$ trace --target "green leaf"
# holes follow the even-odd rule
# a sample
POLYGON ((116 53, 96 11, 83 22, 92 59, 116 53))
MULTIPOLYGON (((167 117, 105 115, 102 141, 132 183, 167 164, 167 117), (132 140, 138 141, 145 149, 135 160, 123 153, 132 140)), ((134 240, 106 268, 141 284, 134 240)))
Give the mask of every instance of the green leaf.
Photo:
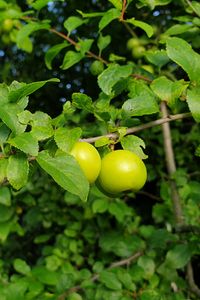
POLYGON ((42 283, 47 285, 56 286, 59 280, 58 273, 48 270, 43 266, 37 266, 32 269, 32 275, 36 278, 42 283))
POLYGON ((122 0, 107 0, 113 4, 113 7, 114 5, 116 9, 117 8, 119 10, 123 9, 122 8, 122 0))
POLYGON ((123 103, 122 108, 122 113, 126 116, 141 116, 155 113, 159 111, 159 107, 156 100, 155 96, 152 92, 148 87, 148 86, 141 82, 133 80, 129 86, 130 92, 128 96, 132 98, 128 100, 123 103))
POLYGON ((150 50, 145 52, 145 54, 144 54, 148 61, 156 66, 160 68, 165 65, 165 64, 169 62, 169 56, 168 58, 167 53, 166 51, 162 49, 163 50, 150 50))
POLYGON ((121 142, 122 148, 126 150, 130 150, 131 151, 138 155, 141 159, 145 159, 149 156, 143 152, 143 147, 145 150, 145 145, 144 141, 140 138, 136 136, 132 135, 128 135, 128 136, 123 137, 120 142, 121 142))
POLYGON ((111 231, 107 232, 104 232, 100 239, 99 244, 103 251, 107 252, 111 252, 121 257, 127 257, 132 255, 136 252, 141 250, 144 246, 144 244, 142 240, 136 235, 123 235, 123 233, 109 230, 111 231))
POLYGON ((169 35, 167 36, 178 35, 186 32, 194 26, 191 24, 177 24, 175 25, 174 25, 171 27, 166 31, 165 32, 164 34, 169 35))
POLYGON ((73 30, 85 23, 87 23, 87 20, 84 20, 78 17, 74 16, 71 16, 64 22, 64 26, 68 32, 68 35, 70 35, 73 30))
POLYGON ((76 53, 78 52, 72 51, 71 50, 67 52, 64 57, 62 65, 59 67, 64 70, 68 69, 83 59, 83 55, 80 53, 76 53))
POLYGON ((156 6, 166 5, 169 4, 172 0, 139 0, 141 4, 138 4, 139 8, 144 6, 148 6, 152 11, 156 6))
MULTIPOLYGON (((5 242, 8 236, 12 229, 13 224, 12 219, 11 221, 3 222, 0 221, 0 242, 5 242)), ((1 214, 0 212, 0 216, 1 218, 1 214)))
POLYGON ((49 155, 47 151, 43 151, 39 153, 37 158, 37 162, 59 185, 73 194, 79 196, 82 201, 86 201, 88 196, 89 188, 89 184, 79 165, 76 161, 71 155, 67 154, 63 154, 62 156, 52 157, 49 155))
POLYGON ((32 116, 33 116, 31 112, 27 110, 26 110, 22 111, 22 112, 18 114, 18 119, 21 124, 27 125, 32 118, 32 116))
POLYGON ((29 275, 31 271, 31 269, 27 263, 23 260, 19 258, 16 258, 14 261, 13 265, 15 270, 19 273, 25 275, 29 275))
POLYGON ((63 43, 52 46, 54 47, 49 48, 45 54, 45 63, 47 67, 47 68, 51 70, 52 68, 52 62, 55 57, 59 54, 61 50, 69 46, 70 44, 68 42, 64 41, 63 43))
POLYGON ((139 267, 140 266, 144 271, 144 278, 147 279, 151 278, 155 271, 155 267, 156 267, 154 262, 153 259, 145 255, 139 258, 137 263, 139 267))
POLYGON ((97 45, 99 49, 100 55, 104 49, 110 44, 111 40, 111 36, 109 35, 103 36, 100 32, 100 35, 97 42, 97 45))
POLYGON ((65 152, 70 152, 72 149, 75 143, 80 137, 82 132, 81 128, 76 128, 70 129, 61 127, 57 129, 56 130, 54 136, 55 141, 59 149, 60 149, 65 152))
POLYGON ((50 2, 54 2, 59 0, 35 0, 37 1, 33 1, 35 2, 30 5, 37 10, 40 10, 44 7, 50 2))
POLYGON ((99 138, 99 139, 95 141, 95 147, 100 147, 111 144, 112 142, 112 140, 107 137, 103 137, 99 138))
POLYGON ((111 215, 115 216, 115 217, 118 221, 119 222, 123 222, 125 217, 129 215, 131 215, 131 211, 129 207, 124 203, 120 201, 116 201, 118 202, 111 202, 109 205, 109 209, 108 209, 111 215))
POLYGON ((200 92, 199 87, 197 87, 190 90, 189 88, 187 91, 187 102, 190 110, 196 122, 200 122, 200 92))
POLYGON ((76 50, 79 51, 80 51, 81 55, 84 56, 86 52, 87 53, 89 51, 92 45, 92 43, 95 41, 92 39, 83 39, 85 40, 81 40, 77 43, 76 50))
POLYGON ((21 49, 28 50, 28 52, 30 52, 32 51, 32 47, 25 45, 24 43, 27 43, 29 37, 33 32, 44 29, 47 30, 51 27, 50 26, 48 23, 42 23, 32 22, 25 25, 18 31, 17 38, 17 47, 21 49))
POLYGON ((191 5, 196 14, 200 17, 200 3, 196 1, 191 1, 191 5))
POLYGON ((8 207, 4 205, 0 204, 0 224, 6 222, 11 219, 12 215, 13 217, 14 210, 12 206, 10 207, 8 207))
POLYGON ((0 93, 1 95, 0 100, 0 104, 2 105, 6 103, 8 103, 8 98, 9 90, 8 86, 4 83, 1 83, 0 86, 0 93))
POLYGON ((8 160, 7 173, 7 178, 9 182, 12 186, 13 187, 18 190, 24 186, 26 185, 28 177, 29 169, 29 165, 27 157, 22 153, 17 153, 17 154, 10 156, 8 160))
POLYGON ((167 252, 166 258, 166 262, 172 269, 176 269, 183 268, 189 261, 192 255, 192 253, 188 245, 186 244, 181 244, 183 245, 178 245, 176 246, 172 249, 167 252))
POLYGON ((158 291, 154 290, 148 289, 144 291, 141 294, 140 300, 161 300, 162 298, 162 296, 158 291))
POLYGON ((132 19, 127 19, 126 22, 131 24, 142 29, 143 30, 144 30, 149 38, 154 34, 153 27, 145 22, 141 21, 135 20, 135 18, 130 18, 132 19))
POLYGON ((113 272, 109 271, 102 271, 99 275, 99 281, 102 283, 108 288, 112 290, 120 290, 122 289, 122 285, 115 274, 113 272))
POLYGON ((80 93, 73 93, 72 96, 72 102, 73 106, 77 107, 77 108, 85 110, 89 112, 93 112, 94 111, 93 102, 92 104, 92 99, 88 96, 86 94, 80 93))
POLYGON ((100 17, 104 15, 104 12, 97 12, 89 13, 85 13, 80 10, 75 10, 84 18, 93 18, 100 17))
POLYGON ((104 198, 100 199, 97 199, 93 202, 92 207, 92 211, 95 213, 105 213, 103 212, 107 211, 109 204, 108 199, 104 198))
POLYGON ((9 93, 9 101, 14 102, 18 101, 18 100, 31 94, 42 87, 47 83, 52 82, 60 82, 60 80, 56 78, 50 78, 52 79, 42 81, 34 82, 27 84, 24 83, 19 87, 13 90, 9 93))
POLYGON ((0 161, 0 184, 3 183, 6 178, 7 174, 7 169, 8 159, 6 158, 1 158, 0 161))
POLYGON ((9 128, 13 131, 14 134, 19 134, 25 131, 26 127, 26 125, 22 125, 19 121, 17 117, 17 114, 21 112, 21 109, 19 105, 17 104, 13 104, 7 103, 9 104, 3 104, 5 105, 1 106, 0 113, 0 118, 7 126, 9 128))
POLYGON ((200 75, 199 77, 200 71, 200 55, 193 50, 191 46, 187 42, 182 39, 174 37, 167 39, 167 53, 170 59, 177 63, 177 64, 183 68, 183 69, 188 75, 191 81, 192 81, 196 84, 200 84, 200 75))
POLYGON ((9 128, 4 124, 2 124, 4 123, 0 124, 0 145, 2 148, 2 145, 6 142, 10 132, 9 128))
POLYGON ((164 76, 163 76, 156 78, 151 84, 151 88, 153 91, 160 99, 168 102, 169 106, 173 108, 176 107, 177 101, 182 94, 186 89, 188 85, 184 80, 176 81, 174 82, 170 80, 164 76))
POLYGON ((53 136, 54 131, 53 130, 51 117, 47 114, 40 111, 38 111, 33 114, 32 115, 32 119, 30 123, 31 127, 32 127, 31 132, 32 136, 38 140, 39 141, 44 140, 53 136))
POLYGON ((105 94, 110 95, 112 94, 113 89, 114 85, 122 79, 124 78, 128 78, 131 75, 132 71, 132 66, 130 65, 121 66, 117 64, 112 64, 108 66, 108 68, 103 71, 98 77, 98 84, 99 86, 105 94))
POLYGON ((8 187, 0 187, 0 204, 7 206, 10 206, 11 204, 11 196, 10 191, 8 187))
POLYGON ((121 14, 120 10, 119 10, 115 8, 111 8, 111 9, 105 12, 99 23, 99 31, 101 31, 109 24, 114 20, 119 18, 121 14))
POLYGON ((38 154, 39 147, 37 139, 29 132, 25 132, 11 139, 9 139, 8 143, 20 150, 27 154, 31 155, 32 156, 37 156, 38 154))

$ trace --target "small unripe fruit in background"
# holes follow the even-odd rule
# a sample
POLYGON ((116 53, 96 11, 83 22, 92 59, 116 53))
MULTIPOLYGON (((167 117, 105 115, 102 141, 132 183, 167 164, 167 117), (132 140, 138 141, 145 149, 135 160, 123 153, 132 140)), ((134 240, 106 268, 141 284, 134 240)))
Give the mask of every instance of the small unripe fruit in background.
POLYGON ((5 19, 3 22, 2 27, 3 31, 7 32, 11 31, 11 30, 13 27, 13 20, 11 19, 5 19))
POLYGON ((11 42, 10 38, 8 34, 3 34, 1 37, 2 42, 6 45, 9 45, 11 42))
POLYGON ((139 58, 143 57, 146 50, 145 47, 141 46, 139 46, 132 49, 132 56, 135 58, 139 58))
POLYGON ((130 50, 131 50, 135 47, 139 46, 140 44, 140 43, 139 39, 135 38, 132 38, 128 40, 127 43, 127 49, 130 50))
POLYGON ((104 65, 103 62, 96 60, 91 64, 90 69, 90 71, 92 75, 97 76, 102 73, 104 69, 104 65))

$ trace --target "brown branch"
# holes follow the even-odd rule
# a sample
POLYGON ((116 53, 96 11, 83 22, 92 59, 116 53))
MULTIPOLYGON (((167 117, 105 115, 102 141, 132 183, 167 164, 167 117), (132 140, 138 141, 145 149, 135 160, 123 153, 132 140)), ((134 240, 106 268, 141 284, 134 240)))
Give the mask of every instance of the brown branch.
MULTIPOLYGON (((66 40, 72 45, 76 47, 80 47, 77 42, 72 39, 68 36, 60 32, 59 32, 55 29, 51 28, 49 31, 61 37, 66 40)), ((93 58, 102 62, 107 65, 108 63, 109 65, 109 62, 102 58, 103 57, 97 55, 90 51, 86 51, 87 55, 93 58)))
POLYGON ((123 0, 123 2, 121 14, 119 20, 119 21, 123 21, 124 20, 124 16, 126 9, 126 0, 123 0))
POLYGON ((200 227, 192 225, 182 225, 180 226, 176 226, 175 228, 175 232, 178 233, 189 233, 198 234, 199 236, 200 232, 200 227))
MULTIPOLYGON (((170 179, 174 173, 175 173, 176 169, 175 159, 174 154, 172 142, 171 132, 169 123, 164 123, 162 126, 164 141, 164 148, 165 152, 166 162, 168 173, 170 176, 170 179)), ((183 223, 183 215, 182 210, 180 197, 178 193, 178 189, 177 188, 176 183, 172 178, 170 181, 171 191, 172 201, 173 203, 175 220, 177 225, 182 225, 183 223)), ((165 119, 168 115, 167 107, 165 102, 163 101, 161 104, 161 111, 163 115, 165 119)))
POLYGON ((190 289, 196 296, 200 297, 200 290, 196 284, 194 280, 194 277, 193 270, 191 262, 189 262, 187 266, 187 278, 190 289))
MULTIPOLYGON (((164 123, 162 126, 163 131, 164 143, 164 147, 166 159, 168 174, 169 174, 171 178, 172 176, 176 170, 176 166, 173 148, 172 143, 172 139, 171 134, 170 127, 169 123, 164 123)), ((176 226, 180 228, 185 226, 184 218, 182 210, 180 195, 179 195, 177 186, 175 180, 171 179, 170 183, 171 189, 172 202, 173 202, 175 220, 176 226)), ((193 270, 191 262, 190 261, 187 265, 187 278, 190 289, 195 295, 200 296, 200 290, 194 281, 193 270)), ((166 103, 163 101, 161 104, 161 109, 164 118, 168 116, 168 113, 166 103)))
MULTIPOLYGON (((123 259, 123 260, 111 263, 111 265, 106 269, 109 270, 117 267, 126 266, 130 265, 133 261, 137 260, 139 257, 143 255, 143 253, 142 251, 138 251, 133 255, 127 258, 128 259, 123 259)), ((74 292, 76 292, 83 289, 80 284, 71 288, 67 291, 62 294, 58 297, 58 300, 65 300, 67 296, 74 292)), ((90 278, 91 282, 94 282, 99 279, 100 274, 95 274, 90 278)))
POLYGON ((131 74, 131 76, 137 79, 141 79, 147 82, 151 83, 152 81, 152 80, 142 75, 136 74, 131 74))
MULTIPOLYGON (((145 129, 146 129, 163 124, 167 122, 169 122, 180 119, 191 117, 191 113, 181 113, 183 114, 170 115, 164 118, 159 119, 154 121, 148 122, 148 123, 133 127, 127 129, 126 134, 126 135, 141 131, 145 129)), ((94 137, 86 138, 81 139, 81 141, 84 141, 89 143, 93 143, 99 139, 103 137, 106 137, 110 139, 117 139, 119 135, 116 133, 109 133, 111 134, 107 134, 99 136, 94 137)))

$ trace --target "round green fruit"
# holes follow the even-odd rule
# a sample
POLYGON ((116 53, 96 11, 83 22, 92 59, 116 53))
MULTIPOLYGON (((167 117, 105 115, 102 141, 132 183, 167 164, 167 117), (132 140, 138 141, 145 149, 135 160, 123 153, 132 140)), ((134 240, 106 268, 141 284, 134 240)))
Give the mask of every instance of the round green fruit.
POLYGON ((135 58, 139 58, 143 57, 144 54, 146 50, 145 47, 141 46, 137 46, 139 47, 134 47, 132 50, 132 56, 135 58))
POLYGON ((76 142, 70 153, 76 159, 85 175, 89 182, 90 183, 94 183, 97 178, 100 172, 101 166, 101 160, 100 156, 98 152, 94 146, 86 142, 76 142))
POLYGON ((10 32, 13 27, 13 20, 11 19, 5 19, 3 22, 2 27, 3 31, 8 32, 10 32))
POLYGON ((97 76, 102 73, 104 69, 104 65, 103 62, 97 60, 93 62, 90 67, 90 71, 92 75, 97 76))
POLYGON ((117 150, 107 154, 102 160, 101 166, 101 170, 98 179, 101 186, 107 193, 112 194, 116 194, 124 191, 129 190, 137 191, 141 189, 145 183, 147 178, 147 173, 145 165, 138 155, 128 150, 117 150))
POLYGON ((135 38, 132 38, 128 40, 127 43, 127 49, 130 50, 131 50, 135 47, 139 46, 140 44, 140 43, 139 39, 135 38))

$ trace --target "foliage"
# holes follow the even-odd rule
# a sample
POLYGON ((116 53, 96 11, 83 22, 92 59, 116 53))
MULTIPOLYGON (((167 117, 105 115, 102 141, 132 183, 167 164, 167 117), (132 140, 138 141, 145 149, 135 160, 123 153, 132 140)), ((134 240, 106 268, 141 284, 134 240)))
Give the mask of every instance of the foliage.
POLYGON ((198 259, 200 254, 199 242, 200 222, 199 203, 200 185, 199 161, 200 83, 200 4, 196 1, 150 0, 68 1, 28 0, 22 4, 13 0, 8 1, 0 0, 0 55, 3 59, 1 64, 0 105, 0 283, 1 300, 55 299, 88 300, 108 299, 171 300, 199 299, 200 290, 195 283, 200 267, 198 259), (94 143, 102 157, 114 147, 131 150, 144 159, 148 173, 148 183, 138 194, 131 191, 114 196, 104 194, 97 184, 90 185, 79 165, 69 152, 79 138, 94 143), (169 162, 165 163, 165 145, 159 124, 163 123, 161 107, 165 103, 170 115, 167 121, 176 120, 171 123, 171 132, 177 169, 168 174, 169 162), (173 185, 181 199, 183 223, 177 222, 177 211, 174 205, 173 185))

